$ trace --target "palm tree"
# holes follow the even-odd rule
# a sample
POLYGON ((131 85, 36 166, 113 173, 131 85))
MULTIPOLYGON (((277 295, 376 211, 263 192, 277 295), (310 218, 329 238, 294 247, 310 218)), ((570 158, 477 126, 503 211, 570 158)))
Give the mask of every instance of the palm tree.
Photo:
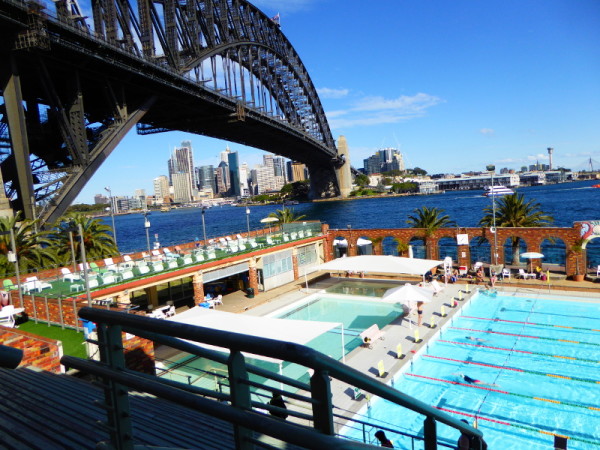
MULTIPOLYGON (((554 221, 553 217, 547 215, 542 211, 539 203, 536 203, 532 200, 525 202, 524 195, 516 193, 515 194, 502 197, 498 202, 496 208, 495 226, 500 227, 541 227, 546 226, 554 221)), ((493 207, 489 206, 484 209, 485 216, 480 220, 479 226, 490 227, 494 225, 493 207)), ((511 242, 513 257, 513 264, 519 264, 519 258, 520 238, 512 237, 511 242)))
POLYGON ((73 231, 73 241, 75 249, 75 257, 78 259, 81 251, 80 245, 81 241, 79 234, 79 225, 82 225, 83 235, 83 239, 86 252, 86 256, 88 260, 100 259, 119 255, 119 252, 115 244, 113 235, 111 234, 112 228, 104 223, 99 218, 91 218, 81 214, 71 214, 59 219, 51 233, 52 245, 56 252, 57 256, 62 263, 68 263, 71 259, 71 247, 69 235, 69 231, 73 231))
MULTIPOLYGON (((51 242, 48 238, 48 232, 37 232, 36 227, 39 220, 21 220, 21 216, 18 212, 13 218, 3 217, 0 218, 0 232, 7 232, 13 229, 16 250, 18 259, 19 267, 21 273, 28 273, 35 269, 43 268, 56 262, 56 255, 50 246, 51 242)), ((8 252, 12 249, 10 234, 8 233, 0 236, 0 272, 2 272, 4 277, 10 276, 15 273, 14 264, 8 261, 8 252)))
POLYGON ((430 209, 426 206, 424 206, 420 209, 416 209, 412 212, 416 214, 408 216, 407 222, 411 228, 420 228, 424 229, 424 235, 427 254, 430 257, 430 246, 427 239, 432 236, 439 228, 454 226, 457 224, 447 215, 444 215, 444 210, 436 207, 430 209))
POLYGON ((269 214, 269 217, 273 217, 277 218, 280 224, 286 223, 290 223, 298 221, 306 217, 305 215, 296 215, 294 210, 291 208, 284 207, 281 209, 269 214))

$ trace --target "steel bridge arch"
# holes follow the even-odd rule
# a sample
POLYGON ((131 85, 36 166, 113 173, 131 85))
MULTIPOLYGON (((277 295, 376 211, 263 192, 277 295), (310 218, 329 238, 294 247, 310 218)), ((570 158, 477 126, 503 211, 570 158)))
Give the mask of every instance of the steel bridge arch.
MULTIPOLYGON (((36 149, 30 152, 25 138, 24 150, 0 159, 10 200, 30 218, 41 217, 43 221, 55 220, 62 213, 130 128, 136 125, 139 134, 178 130, 220 138, 276 153, 307 164, 311 173, 311 183, 321 183, 312 189, 325 197, 339 194, 336 170, 345 162, 339 155, 318 95, 306 68, 295 50, 277 24, 246 0, 138 0, 136 9, 133 0, 93 0, 93 27, 87 24, 76 2, 72 0, 57 0, 54 16, 45 12, 29 0, 0 0, 0 21, 9 18, 11 27, 4 27, 0 33, 12 47, 0 46, 1 57, 23 65, 20 75, 24 93, 23 105, 18 102, 21 87, 13 83, 0 86, 5 102, 1 107, 12 107, 12 124, 37 119, 36 128, 46 130, 56 128, 55 134, 41 140, 55 148, 44 148, 38 141, 36 149), (250 122, 263 135, 273 129, 273 143, 261 143, 257 136, 243 136, 240 126, 235 136, 223 136, 223 126, 202 130, 202 116, 194 124, 186 120, 186 129, 174 126, 178 119, 167 120, 156 111, 171 106, 159 96, 138 93, 136 98, 119 82, 137 69, 142 67, 149 80, 162 82, 171 91, 175 88, 212 103, 221 111, 221 120, 250 122), (38 59, 44 63, 49 50, 74 51, 110 62, 120 75, 99 82, 113 103, 103 109, 96 105, 89 107, 96 99, 84 91, 86 83, 98 82, 98 78, 84 79, 89 75, 76 70, 68 74, 71 85, 66 89, 62 85, 65 73, 54 74, 51 66, 35 80, 33 75, 22 76, 38 59), (7 105, 6 96, 9 87, 15 99, 7 105), (54 127, 44 121, 44 114, 53 119, 54 127), (223 63, 223 70, 217 71, 217 58, 223 63), (210 80, 203 77, 205 68, 209 70, 210 80), (44 209, 36 214, 36 205, 42 204, 44 209), (6 183, 6 169, 12 178, 6 183)), ((10 135, 27 135, 26 127, 9 127, 9 114, 0 112, 0 142, 11 140, 10 135)), ((13 75, 8 71, 2 74, 5 80, 13 75)))

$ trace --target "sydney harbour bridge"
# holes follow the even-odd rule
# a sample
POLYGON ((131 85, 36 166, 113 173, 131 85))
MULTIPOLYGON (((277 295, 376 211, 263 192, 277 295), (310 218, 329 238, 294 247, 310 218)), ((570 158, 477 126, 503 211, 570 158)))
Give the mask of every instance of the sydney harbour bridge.
MULTIPOLYGON (((25 218, 53 221, 63 213, 94 173, 132 128, 143 135, 176 130, 218 138, 265 150, 306 164, 310 170, 312 197, 332 197, 340 194, 340 179, 345 186, 350 169, 336 146, 315 88, 300 58, 277 24, 253 5, 243 0, 92 0, 87 11, 74 0, 61 0, 45 3, 40 0, 0 0, 0 168, 6 196, 13 210, 22 211, 25 218)), ((143 160, 145 149, 139 149, 139 158, 143 160)))

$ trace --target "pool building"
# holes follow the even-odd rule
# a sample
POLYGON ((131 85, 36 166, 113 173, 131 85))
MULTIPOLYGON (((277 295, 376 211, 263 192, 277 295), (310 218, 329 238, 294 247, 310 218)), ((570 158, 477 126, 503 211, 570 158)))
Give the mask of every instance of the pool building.
MULTIPOLYGON (((69 357, 62 358, 63 365, 104 379, 105 391, 92 392, 85 384, 85 397, 104 403, 104 409, 86 416, 91 420, 84 428, 104 420, 106 427, 85 437, 68 435, 70 440, 119 442, 130 440, 147 445, 220 448, 260 446, 309 443, 308 448, 336 445, 375 445, 374 433, 383 429, 398 448, 453 448, 461 432, 482 433, 491 448, 498 448, 503 439, 534 448, 551 448, 557 442, 568 441, 568 448, 590 448, 599 438, 594 434, 597 399, 583 388, 596 384, 593 361, 599 361, 597 350, 598 287, 591 283, 575 295, 566 288, 581 286, 566 280, 554 280, 548 285, 535 280, 504 280, 496 296, 486 294, 484 287, 461 283, 450 284, 423 307, 423 325, 418 328, 416 310, 382 300, 386 292, 407 282, 418 283, 420 276, 387 276, 380 274, 323 273, 313 258, 302 253, 312 270, 298 270, 299 247, 312 247, 316 256, 334 250, 321 235, 259 249, 268 278, 259 279, 257 300, 244 295, 244 289, 214 308, 192 307, 206 316, 232 310, 240 316, 263 317, 291 324, 271 336, 265 331, 276 327, 270 324, 258 325, 242 339, 236 333, 243 330, 241 323, 231 329, 205 326, 201 332, 190 322, 174 320, 188 313, 180 306, 174 319, 151 319, 132 310, 129 314, 116 314, 113 302, 79 310, 80 316, 99 325, 96 347, 103 366, 69 357), (156 432, 157 424, 172 423, 160 411, 186 415, 189 408, 210 429, 184 430, 180 427, 156 432), (288 417, 284 423, 267 412, 276 413, 268 399, 279 390, 284 396, 288 417), (134 359, 141 374, 152 356, 152 373, 160 376, 150 379, 122 368, 134 359), (375 324, 385 337, 365 346, 361 335, 375 324), (286 343, 285 335, 304 320, 305 339, 286 343), (296 276, 283 283, 288 272, 285 259, 278 255, 288 248, 296 276), (124 387, 131 392, 125 407, 113 393, 124 387), (575 409, 574 419, 546 422, 545 417, 561 417, 575 409), (109 348, 138 349, 118 358, 109 348), (460 382, 460 373, 490 385, 460 382), (571 362, 570 367, 554 367, 552 359, 571 362), (388 402, 401 410, 388 415, 379 413, 390 409, 388 402), (559 396, 552 395, 558 379, 562 383, 559 396), (404 418, 400 424, 391 420, 390 416, 404 418), (528 384, 539 386, 539 390, 526 390, 528 384), (270 288, 263 282, 277 280, 270 288), (153 432, 141 437, 150 426, 153 432), (491 312, 479 305, 493 306, 491 312)), ((50 378, 38 379, 34 372, 1 370, 6 385, 28 386, 35 395, 26 401, 37 404, 35 396, 57 402, 72 388, 50 378)), ((230 276, 226 269, 253 255, 239 254, 202 265, 202 277, 207 273, 230 276)), ((39 304, 38 295, 26 295, 23 302, 32 301, 39 319, 47 313, 67 316, 65 309, 52 312, 52 299, 39 304)), ((1 429, 18 442, 13 416, 0 421, 1 429)), ((44 439, 58 443, 67 438, 64 425, 44 439)), ((110 298, 110 287, 96 291, 93 301, 110 298)), ((35 414, 18 420, 23 429, 29 430, 35 414)), ((158 284, 176 271, 145 279, 158 284)), ((89 410, 72 398, 74 411, 89 410)))

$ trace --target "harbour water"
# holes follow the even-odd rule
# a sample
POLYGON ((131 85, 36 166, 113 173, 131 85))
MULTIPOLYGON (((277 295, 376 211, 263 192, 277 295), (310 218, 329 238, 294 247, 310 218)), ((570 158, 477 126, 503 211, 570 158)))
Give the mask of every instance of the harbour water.
MULTIPOLYGON (((318 220, 329 225, 331 229, 345 228, 349 225, 353 228, 407 228, 407 218, 414 210, 423 206, 440 208, 461 227, 476 227, 483 214, 483 209, 491 205, 491 199, 483 196, 483 191, 450 191, 443 194, 344 200, 300 204, 292 207, 296 214, 306 215, 305 220, 318 220)), ((520 187, 517 192, 524 194, 526 201, 533 200, 541 205, 541 210, 555 218, 553 226, 571 227, 575 221, 600 220, 600 189, 591 187, 598 181, 577 182, 542 186, 520 187)), ((151 245, 157 240, 163 246, 170 246, 203 238, 202 215, 200 208, 182 208, 164 212, 153 212, 148 218, 152 224, 149 230, 151 245)), ((264 227, 259 221, 283 206, 279 205, 250 206, 250 215, 246 215, 246 208, 229 206, 215 207, 206 210, 204 217, 207 238, 245 232, 248 228, 248 221, 251 230, 264 227)), ((140 214, 115 216, 118 244, 122 253, 146 250, 147 245, 144 224, 144 217, 140 214)), ((588 248, 588 265, 593 268, 600 264, 600 242, 592 241, 588 248)), ((105 222, 110 225, 110 217, 104 217, 105 222)))

